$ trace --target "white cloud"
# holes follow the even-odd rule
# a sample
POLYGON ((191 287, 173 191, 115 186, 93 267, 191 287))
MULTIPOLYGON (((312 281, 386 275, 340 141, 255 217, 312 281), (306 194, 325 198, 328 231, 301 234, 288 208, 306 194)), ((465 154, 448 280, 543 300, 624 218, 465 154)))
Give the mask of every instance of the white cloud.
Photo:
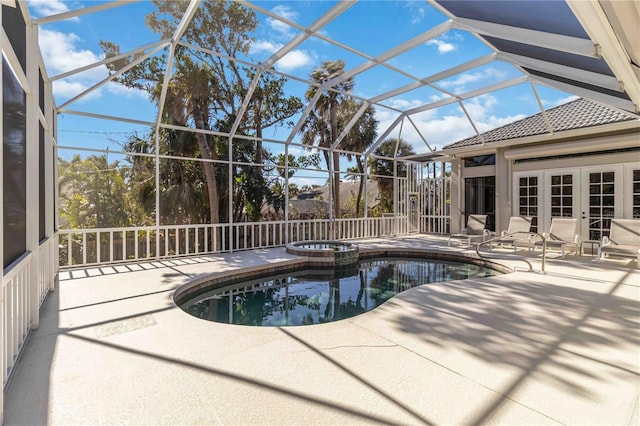
POLYGON ((554 101, 542 100, 543 105, 547 107, 547 108, 551 108, 567 103, 576 99, 578 99, 578 96, 572 95, 568 95, 568 96, 561 98, 558 99, 554 101))
MULTIPOLYGON (((39 43, 47 69, 56 74, 69 71, 79 67, 100 61, 103 58, 89 50, 80 49, 76 45, 82 40, 74 33, 65 33, 43 29, 41 28, 39 34, 39 43)), ((94 72, 96 76, 106 76, 107 72, 105 66, 96 67, 94 72)))
POLYGON ((279 60, 275 65, 277 69, 284 72, 288 72, 298 68, 305 67, 311 65, 315 62, 315 54, 306 51, 300 50, 293 50, 279 60))
POLYGON ((479 96, 465 102, 464 104, 467 111, 474 121, 478 121, 486 119, 487 115, 498 103, 497 99, 494 95, 490 94, 479 96))
MULTIPOLYGON (((68 3, 60 0, 30 0, 29 4, 33 9, 36 15, 41 17, 44 16, 56 15, 57 14, 67 12, 71 9, 68 8, 68 3)), ((77 21, 80 20, 76 17, 72 18, 69 19, 71 20, 77 21)))
POLYGON ((437 84, 445 88, 453 88, 454 91, 458 93, 466 91, 466 87, 468 84, 477 82, 483 80, 487 80, 487 82, 495 81, 505 77, 505 72, 499 70, 491 67, 479 71, 460 74, 455 78, 451 80, 445 80, 437 84))
POLYGON ((510 116, 502 117, 490 116, 486 121, 477 123, 480 132, 483 132, 497 128, 521 119, 522 119, 528 116, 525 114, 518 114, 510 116))
MULTIPOLYGON (((54 96, 59 98, 70 99, 79 94, 83 92, 91 86, 78 81, 72 81, 58 80, 53 82, 53 92, 54 96)), ((83 98, 84 100, 93 99, 100 97, 100 93, 98 89, 88 94, 83 98)))
POLYGON ((460 32, 453 31, 440 36, 435 39, 430 40, 425 43, 427 45, 431 45, 436 46, 440 54, 445 54, 457 50, 460 43, 463 43, 464 37, 460 32))
POLYGON ((284 45, 265 40, 257 40, 252 43, 250 49, 250 53, 256 53, 263 52, 274 53, 284 45))
MULTIPOLYGON (((81 41, 80 37, 73 33, 64 33, 40 28, 39 37, 39 42, 44 61, 50 76, 70 71, 86 65, 100 61, 102 57, 89 50, 79 48, 78 45, 81 41)), ((102 65, 83 72, 55 82, 53 89, 55 97, 68 98, 75 96, 106 77, 108 73, 106 66, 102 65)), ((99 97, 101 93, 98 88, 83 100, 99 97)))
POLYGON ((464 86, 470 83, 475 82, 483 78, 483 73, 465 73, 460 75, 456 78, 452 80, 446 81, 439 83, 444 87, 449 87, 464 86))
POLYGON ((453 51, 457 49, 457 47, 455 44, 445 41, 441 39, 433 39, 426 42, 427 45, 436 45, 439 53, 444 54, 453 51))
MULTIPOLYGON (((411 119, 431 146, 440 149, 444 146, 475 134, 472 126, 461 109, 447 109, 437 108, 412 115, 411 119)), ((499 100, 492 94, 475 97, 469 101, 465 101, 465 107, 480 132, 484 132, 524 118, 526 114, 518 114, 503 116, 497 116, 491 112, 499 104, 499 100)), ((403 128, 402 138, 415 147, 416 152, 423 152, 427 150, 422 140, 413 127, 406 122, 403 128)), ((375 117, 379 121, 378 134, 383 134, 396 118, 398 114, 378 109, 375 117)), ((389 137, 398 137, 399 126, 390 133, 389 137)), ((417 100, 403 102, 412 105, 423 103, 417 100)))
POLYGON ((434 94, 428 97, 431 102, 436 102, 442 100, 446 98, 449 98, 449 95, 443 93, 441 94, 434 94))
POLYGON ((382 101, 383 104, 395 109, 402 110, 407 110, 424 105, 424 101, 417 99, 409 100, 395 97, 387 100, 382 101))
POLYGON ((108 82, 105 86, 109 93, 116 95, 120 97, 129 98, 133 98, 135 97, 149 100, 149 94, 146 92, 138 89, 126 87, 126 86, 112 82, 108 82))
MULTIPOLYGON (((448 115, 437 117, 437 111, 431 110, 424 113, 414 115, 411 117, 416 126, 432 148, 440 149, 445 145, 449 143, 469 136, 473 130, 468 121, 462 112, 458 115, 448 115)), ((422 152, 427 149, 424 143, 412 126, 405 122, 403 129, 402 138, 416 148, 420 148, 424 147, 424 149, 416 149, 416 152, 422 152)), ((378 127, 378 133, 382 134, 393 121, 381 120, 378 127)), ((391 137, 398 137, 399 126, 388 136, 391 137)))
MULTIPOLYGON (((294 34, 294 29, 287 24, 279 20, 270 17, 266 19, 269 27, 278 33, 283 36, 290 37, 294 34)), ((270 10, 275 14, 290 21, 294 21, 298 17, 297 13, 287 6, 283 5, 279 5, 270 10)))
MULTIPOLYGON (((303 67, 309 66, 316 62, 317 56, 315 52, 311 52, 304 50, 300 50, 294 49, 287 54, 282 58, 276 62, 275 66, 279 71, 288 72, 303 67)), ((266 40, 258 40, 251 44, 251 53, 258 53, 265 52, 271 54, 276 52, 284 46, 281 44, 266 40)))
POLYGON ((423 7, 419 7, 415 12, 415 14, 411 20, 411 24, 417 24, 421 22, 425 15, 425 8, 423 7))

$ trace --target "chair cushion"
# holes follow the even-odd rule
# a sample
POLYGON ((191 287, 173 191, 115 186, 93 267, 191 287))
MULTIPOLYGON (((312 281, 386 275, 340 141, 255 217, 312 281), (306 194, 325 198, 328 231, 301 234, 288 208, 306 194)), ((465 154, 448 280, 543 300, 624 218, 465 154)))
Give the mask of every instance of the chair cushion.
MULTIPOLYGON (((551 240, 547 240, 546 242, 546 246, 549 247, 561 247, 563 246, 568 247, 572 246, 576 247, 578 245, 577 244, 571 241, 563 241, 551 240)), ((542 246, 543 242, 542 241, 538 241, 534 244, 537 246, 542 246)))
POLYGON ((640 219, 612 219, 609 238, 613 244, 631 246, 640 247, 640 219))
POLYGON ((469 215, 467 222, 467 227, 466 227, 468 235, 482 235, 486 226, 487 215, 469 215))
POLYGON ((610 245, 604 246, 601 248, 601 252, 605 253, 633 255, 636 256, 640 247, 631 245, 624 245, 612 244, 610 245))

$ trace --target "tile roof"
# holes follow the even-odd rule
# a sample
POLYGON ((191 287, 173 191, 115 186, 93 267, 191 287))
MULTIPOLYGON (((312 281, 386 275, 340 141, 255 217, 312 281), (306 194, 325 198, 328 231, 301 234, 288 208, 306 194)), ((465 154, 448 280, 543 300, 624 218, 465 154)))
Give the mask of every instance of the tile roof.
MULTIPOLYGON (((580 98, 547 110, 546 113, 554 132, 558 132, 633 120, 640 120, 638 116, 631 113, 623 112, 583 98, 580 98)), ((506 125, 481 134, 486 143, 495 142, 549 133, 541 112, 506 125)), ((476 145, 482 143, 481 138, 477 135, 445 146, 443 150, 476 145)))

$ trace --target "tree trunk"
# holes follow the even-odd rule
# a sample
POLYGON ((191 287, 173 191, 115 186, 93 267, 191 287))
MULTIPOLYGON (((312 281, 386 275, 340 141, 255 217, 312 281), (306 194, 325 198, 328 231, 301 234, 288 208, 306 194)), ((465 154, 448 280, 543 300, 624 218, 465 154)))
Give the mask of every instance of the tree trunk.
MULTIPOLYGON (((214 163, 208 162, 203 162, 203 169, 206 177, 210 212, 210 224, 219 223, 219 200, 216 177, 214 171, 214 163)), ((202 158, 206 160, 212 160, 217 159, 217 154, 210 148, 206 135, 202 133, 196 133, 196 138, 198 142, 202 158)), ((199 109, 195 109, 193 113, 196 128, 204 130, 206 129, 206 124, 202 113, 199 109)))
POLYGON ((333 157, 334 189, 334 218, 341 218, 340 211, 340 174, 339 153, 334 152, 332 153, 333 157))
MULTIPOLYGON (((335 191, 334 186, 334 176, 332 170, 332 163, 331 163, 328 151, 323 150, 322 152, 327 166, 328 178, 327 184, 330 189, 331 193, 331 199, 332 205, 328 206, 329 211, 333 211, 333 201, 335 196, 336 195, 332 193, 335 191)), ((335 219, 335 213, 334 216, 335 219)))
MULTIPOLYGON (((334 218, 340 218, 340 176, 339 153, 333 152, 332 151, 333 159, 334 187, 334 218)), ((334 143, 338 136, 337 125, 337 112, 338 106, 336 101, 332 101, 330 107, 329 115, 331 132, 330 145, 334 143)))
POLYGON ((259 102, 254 111, 254 117, 256 129, 256 137, 258 138, 256 141, 256 163, 261 165, 263 161, 262 144, 262 132, 261 113, 260 115, 261 109, 261 102, 259 102))
MULTIPOLYGON (((217 182, 214 170, 214 163, 207 162, 203 162, 203 167, 207 184, 207 188, 209 201, 210 215, 210 224, 219 223, 219 200, 217 188, 217 182)), ((212 155, 207 140, 206 135, 202 134, 197 134, 197 138, 202 155, 202 158, 206 160, 213 160, 212 155)))
POLYGON ((361 160, 358 155, 356 158, 358 170, 360 174, 359 179, 359 186, 358 193, 356 201, 356 217, 360 217, 360 207, 362 199, 364 188, 364 168, 361 160))

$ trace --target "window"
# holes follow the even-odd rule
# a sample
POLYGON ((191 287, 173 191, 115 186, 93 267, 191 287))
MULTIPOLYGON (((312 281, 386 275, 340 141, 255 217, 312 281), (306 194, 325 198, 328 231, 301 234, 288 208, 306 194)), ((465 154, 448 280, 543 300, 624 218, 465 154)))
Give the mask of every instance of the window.
POLYGON ((46 198, 45 161, 45 132, 41 123, 39 126, 39 241, 45 240, 46 235, 46 198))
POLYGON ((518 215, 525 217, 532 217, 531 228, 532 231, 537 232, 538 230, 537 224, 538 216, 538 176, 530 176, 528 177, 520 177, 518 182, 519 188, 518 187, 519 195, 519 204, 518 215))
POLYGON ((573 175, 569 174, 564 175, 551 175, 551 217, 573 217, 573 175))
POLYGON ((640 170, 633 170, 632 183, 633 187, 632 192, 632 218, 640 218, 640 170))
POLYGON ((484 155, 464 158, 464 167, 474 167, 491 165, 495 165, 495 154, 488 155, 484 155))
POLYGON ((589 240, 600 240, 604 235, 608 235, 611 223, 611 218, 614 218, 615 194, 615 174, 612 170, 607 172, 593 172, 589 173, 589 240))
POLYGON ((20 6, 16 3, 15 7, 2 5, 2 24, 10 43, 23 70, 26 70, 26 25, 20 6))
POLYGON ((470 214, 484 214, 488 215, 487 222, 487 229, 495 231, 495 176, 487 176, 487 177, 465 178, 465 224, 470 214))
POLYGON ((5 268, 22 255, 26 250, 26 124, 25 120, 26 110, 26 98, 25 93, 7 62, 3 59, 3 152, 3 245, 3 264, 5 268))

